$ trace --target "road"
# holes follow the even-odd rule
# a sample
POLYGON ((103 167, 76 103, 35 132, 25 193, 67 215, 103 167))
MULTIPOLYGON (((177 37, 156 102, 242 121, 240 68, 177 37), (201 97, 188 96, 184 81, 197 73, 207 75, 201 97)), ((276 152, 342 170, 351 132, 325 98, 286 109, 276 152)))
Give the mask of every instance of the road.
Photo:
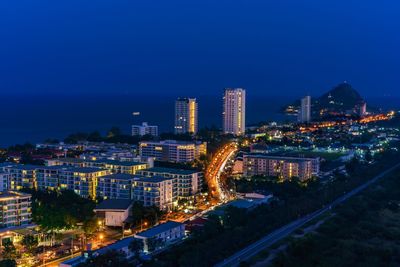
POLYGON ((317 218, 323 214, 329 211, 334 207, 342 203, 351 197, 357 194, 365 189, 369 186, 382 178, 386 175, 399 167, 400 167, 400 163, 397 164, 371 179, 362 185, 357 187, 351 191, 338 198, 323 208, 305 216, 286 225, 270 233, 258 241, 241 250, 230 257, 219 263, 215 265, 215 267, 238 266, 241 261, 244 261, 249 259, 268 247, 281 240, 285 238, 308 222, 317 218))
POLYGON ((233 142, 224 145, 214 156, 206 171, 205 176, 208 185, 210 190, 211 196, 223 201, 227 199, 228 195, 221 184, 220 178, 221 174, 224 170, 224 168, 229 159, 233 156, 237 150, 237 144, 233 142))

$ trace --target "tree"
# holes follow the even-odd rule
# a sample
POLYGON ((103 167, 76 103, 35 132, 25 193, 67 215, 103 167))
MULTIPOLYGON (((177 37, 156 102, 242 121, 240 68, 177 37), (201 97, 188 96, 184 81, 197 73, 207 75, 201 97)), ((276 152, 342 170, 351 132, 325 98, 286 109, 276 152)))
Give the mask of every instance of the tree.
POLYGON ((27 235, 25 236, 24 236, 21 243, 23 243, 22 244, 28 252, 28 253, 32 254, 37 247, 38 246, 38 242, 37 238, 32 235, 27 235))
POLYGON ((12 241, 8 239, 4 239, 6 240, 3 240, 3 248, 2 255, 3 259, 8 259, 12 260, 16 258, 17 256, 17 252, 15 247, 12 241))
POLYGON ((83 224, 82 231, 83 229, 86 238, 90 238, 96 232, 98 228, 97 221, 95 217, 93 217, 89 219, 84 221, 83 224))
POLYGON ((113 137, 121 135, 121 130, 117 127, 113 126, 115 127, 113 127, 109 130, 107 134, 107 138, 113 138, 113 137))
POLYGON ((16 267, 17 265, 16 266, 16 262, 15 260, 7 259, 5 260, 1 260, 0 263, 0 267, 16 267))

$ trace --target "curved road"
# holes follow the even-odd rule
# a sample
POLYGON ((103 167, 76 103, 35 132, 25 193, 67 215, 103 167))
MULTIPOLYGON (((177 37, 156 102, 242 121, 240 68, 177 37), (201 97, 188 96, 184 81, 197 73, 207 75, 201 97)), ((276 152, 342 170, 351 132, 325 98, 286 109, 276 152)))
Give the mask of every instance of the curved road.
POLYGON ((374 183, 382 178, 386 175, 399 167, 400 167, 400 163, 399 163, 390 168, 349 192, 333 201, 328 205, 323 208, 305 216, 286 225, 270 233, 258 241, 241 250, 230 257, 219 263, 215 265, 215 267, 238 266, 241 261, 247 260, 278 241, 288 236, 308 222, 315 219, 321 215, 327 212, 336 206, 342 203, 351 197, 365 189, 370 185, 374 183))

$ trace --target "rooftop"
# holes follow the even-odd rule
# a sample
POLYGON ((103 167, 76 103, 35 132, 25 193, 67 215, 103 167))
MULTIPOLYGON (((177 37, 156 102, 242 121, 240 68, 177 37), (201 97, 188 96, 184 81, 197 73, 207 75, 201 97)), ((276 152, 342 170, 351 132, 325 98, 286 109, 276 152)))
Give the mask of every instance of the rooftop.
POLYGON ((119 173, 115 174, 107 175, 100 177, 103 178, 113 179, 126 180, 131 180, 135 178, 137 178, 137 176, 129 174, 119 173))
POLYGON ((156 235, 167 231, 174 228, 184 225, 184 224, 178 222, 172 221, 168 221, 168 222, 161 224, 160 224, 145 231, 137 234, 136 235, 141 237, 150 238, 156 236, 156 235))
POLYGON ((155 176, 151 177, 139 177, 135 179, 135 181, 144 182, 158 183, 161 182, 175 179, 173 178, 168 178, 160 176, 155 176))
POLYGON ((104 169, 93 167, 76 167, 74 168, 68 168, 67 170, 72 172, 83 173, 91 173, 103 171, 107 171, 104 169))
POLYGON ((31 196, 30 194, 14 191, 0 191, 0 200, 3 199, 12 197, 11 198, 25 197, 29 197, 31 196))
POLYGON ((194 170, 190 170, 171 168, 158 167, 155 167, 151 168, 143 170, 141 171, 150 172, 164 173, 175 174, 188 175, 200 172, 201 171, 194 170))
POLYGON ((130 207, 133 202, 132 200, 122 199, 108 199, 101 202, 101 203, 96 206, 95 210, 126 210, 130 207))

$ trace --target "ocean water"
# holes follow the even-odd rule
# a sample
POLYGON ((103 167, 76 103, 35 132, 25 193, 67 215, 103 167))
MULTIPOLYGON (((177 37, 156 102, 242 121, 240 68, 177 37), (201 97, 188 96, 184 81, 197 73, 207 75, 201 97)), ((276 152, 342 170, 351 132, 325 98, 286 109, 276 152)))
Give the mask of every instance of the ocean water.
MULTIPOLYGON (((125 133, 129 133, 131 124, 146 121, 151 124, 158 125, 160 132, 172 132, 174 121, 174 100, 179 96, 171 95, 166 96, 142 95, 116 95, 108 96, 86 95, 78 95, 74 96, 1 96, 0 113, 0 147, 5 147, 15 144, 29 142, 34 143, 43 141, 48 138, 57 138, 61 140, 71 133, 80 131, 88 132, 97 130, 104 133, 113 126, 117 126, 125 133), (132 112, 140 111, 141 115, 133 117, 132 112)), ((263 121, 273 121, 293 120, 293 117, 285 116, 279 112, 281 107, 293 101, 297 97, 279 97, 255 96, 248 94, 246 104, 246 125, 263 121)), ((205 95, 197 97, 199 105, 199 127, 210 126, 214 125, 220 128, 222 123, 222 95, 205 95)), ((400 108, 400 99, 383 97, 367 99, 369 104, 387 109, 400 108)))
MULTIPOLYGON (((78 95, 74 96, 2 96, 0 107, 0 148, 19 143, 29 142, 33 143, 40 142, 48 138, 64 139, 68 134, 80 131, 87 132, 97 130, 104 133, 113 126, 117 126, 125 133, 129 133, 131 124, 146 121, 150 124, 158 125, 160 132, 172 132, 174 121, 174 102, 177 96, 151 96, 119 95, 105 96, 78 95), (140 111, 140 116, 133 117, 132 112, 140 111)), ((291 119, 279 113, 280 108, 294 98, 282 97, 271 97, 247 96, 247 124, 256 123, 260 121, 291 119)), ((199 107, 199 127, 210 126, 214 125, 220 128, 222 123, 222 95, 197 96, 199 107)))

